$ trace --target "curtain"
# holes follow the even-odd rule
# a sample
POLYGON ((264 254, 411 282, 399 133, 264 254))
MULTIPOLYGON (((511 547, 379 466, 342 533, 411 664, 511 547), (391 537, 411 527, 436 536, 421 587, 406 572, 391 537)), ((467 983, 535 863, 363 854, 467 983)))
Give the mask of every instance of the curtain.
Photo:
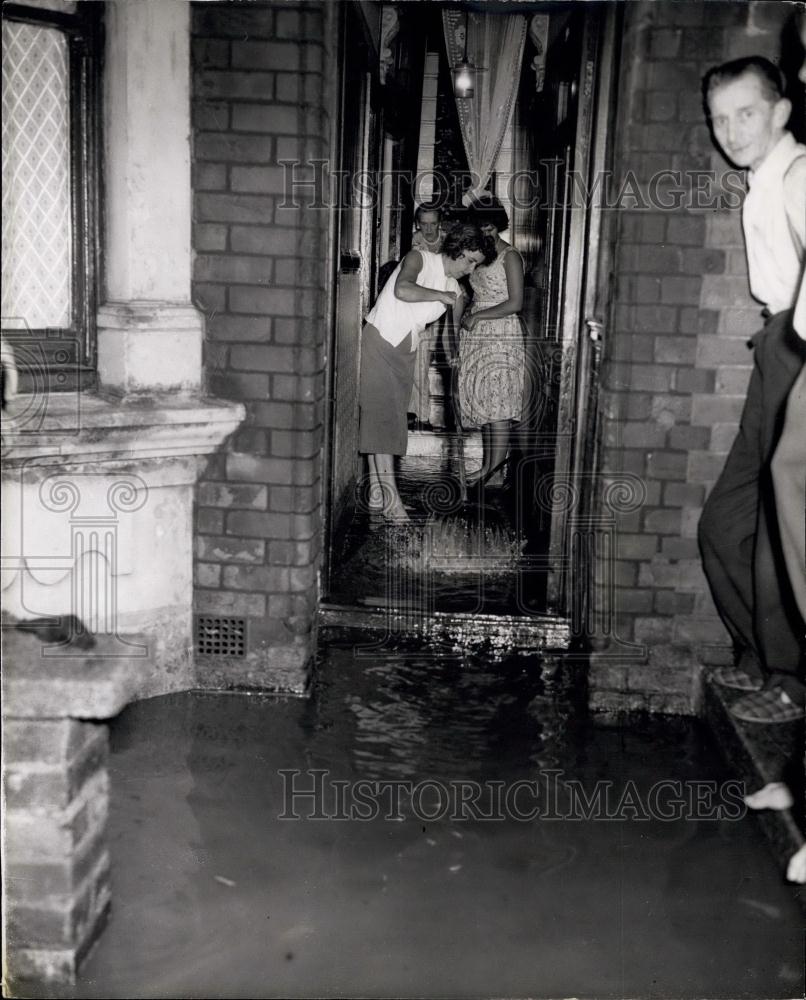
POLYGON ((443 12, 443 27, 448 58, 451 69, 463 59, 465 50, 465 26, 467 22, 467 58, 476 68, 475 96, 471 98, 455 98, 463 141, 472 179, 471 187, 462 200, 467 204, 484 189, 489 180, 513 113, 527 29, 527 18, 522 15, 496 15, 451 10, 443 12))

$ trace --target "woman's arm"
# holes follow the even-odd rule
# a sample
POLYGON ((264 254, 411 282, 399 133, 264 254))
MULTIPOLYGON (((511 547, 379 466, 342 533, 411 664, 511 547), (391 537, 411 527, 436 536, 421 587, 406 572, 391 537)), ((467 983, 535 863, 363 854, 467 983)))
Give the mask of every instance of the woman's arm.
POLYGON ((504 257, 504 265, 507 281, 508 298, 499 304, 473 313, 465 322, 466 329, 472 330, 478 320, 488 320, 501 318, 518 313, 521 309, 523 304, 523 295, 524 279, 522 259, 517 251, 507 250, 504 257))
POLYGON ((421 255, 417 250, 412 250, 404 257, 400 272, 395 283, 395 296, 403 302, 439 302, 447 306, 453 306, 456 299, 456 293, 428 288, 419 285, 415 282, 423 267, 423 260, 421 255))

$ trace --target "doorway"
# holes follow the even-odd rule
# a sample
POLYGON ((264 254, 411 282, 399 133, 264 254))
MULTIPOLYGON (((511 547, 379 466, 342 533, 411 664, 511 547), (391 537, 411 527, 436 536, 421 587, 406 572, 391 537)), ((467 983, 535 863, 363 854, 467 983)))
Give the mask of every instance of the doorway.
MULTIPOLYGON (((504 483, 483 491, 469 507, 456 502, 457 459, 459 447, 470 467, 479 462, 479 434, 471 428, 461 443, 450 420, 450 385, 444 389, 445 428, 432 430, 400 464, 401 492, 419 521, 418 534, 374 524, 362 506, 362 467, 356 451, 360 321, 376 291, 376 273, 390 246, 389 233, 394 231, 400 256, 406 251, 411 208, 388 202, 401 194, 401 184, 380 183, 375 203, 339 213, 336 326, 331 357, 330 492, 327 563, 322 594, 327 605, 414 608, 421 612, 512 616, 570 620, 575 604, 586 601, 589 566, 574 573, 574 517, 590 504, 591 477, 584 474, 592 458, 598 358, 603 331, 602 310, 606 303, 599 259, 601 212, 584 194, 607 164, 607 131, 613 86, 616 11, 609 4, 521 5, 534 27, 526 43, 511 134, 511 175, 526 177, 530 192, 499 172, 488 187, 511 202, 509 238, 524 258, 526 287, 522 314, 531 389, 524 420, 515 427, 504 483)), ((374 94, 371 68, 358 81, 360 62, 345 44, 341 165, 389 163, 394 152, 398 168, 416 167, 418 149, 412 134, 402 143, 384 130, 383 88, 374 94)), ((414 3, 404 7, 430 23, 422 63, 440 36, 441 5, 414 3)), ((494 16, 508 16, 512 7, 498 7, 494 16)))

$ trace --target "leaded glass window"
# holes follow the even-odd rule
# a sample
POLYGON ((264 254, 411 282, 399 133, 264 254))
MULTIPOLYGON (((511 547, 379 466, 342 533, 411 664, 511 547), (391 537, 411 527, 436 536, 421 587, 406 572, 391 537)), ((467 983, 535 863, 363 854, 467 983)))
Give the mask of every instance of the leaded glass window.
POLYGON ((66 37, 58 29, 8 21, 2 24, 2 317, 21 319, 30 328, 69 328, 71 312, 71 231, 69 119, 69 67, 66 37))
POLYGON ((37 0, 32 4, 5 3, 2 9, 2 278, 0 313, 4 340, 12 346, 19 360, 27 358, 46 375, 51 388, 69 388, 87 384, 94 364, 94 335, 97 294, 97 192, 100 169, 97 138, 99 57, 102 3, 88 2, 72 4, 56 0, 37 0))

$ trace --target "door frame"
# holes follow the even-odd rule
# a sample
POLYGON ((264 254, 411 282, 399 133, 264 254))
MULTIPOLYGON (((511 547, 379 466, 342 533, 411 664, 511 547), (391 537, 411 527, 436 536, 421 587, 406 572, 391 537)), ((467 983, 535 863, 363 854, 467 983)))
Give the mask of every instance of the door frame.
POLYGON ((579 604, 589 602, 593 566, 576 566, 585 580, 574 579, 571 570, 572 512, 575 520, 585 515, 593 506, 598 457, 595 438, 598 410, 598 377, 610 289, 610 265, 614 235, 602 201, 613 156, 613 128, 617 73, 618 29, 623 17, 619 4, 606 4, 586 10, 580 69, 580 95, 573 171, 583 173, 593 197, 584 211, 571 211, 567 259, 581 261, 580 268, 569 268, 563 293, 560 377, 556 434, 557 448, 553 473, 547 600, 548 610, 577 619, 581 612, 579 604))

